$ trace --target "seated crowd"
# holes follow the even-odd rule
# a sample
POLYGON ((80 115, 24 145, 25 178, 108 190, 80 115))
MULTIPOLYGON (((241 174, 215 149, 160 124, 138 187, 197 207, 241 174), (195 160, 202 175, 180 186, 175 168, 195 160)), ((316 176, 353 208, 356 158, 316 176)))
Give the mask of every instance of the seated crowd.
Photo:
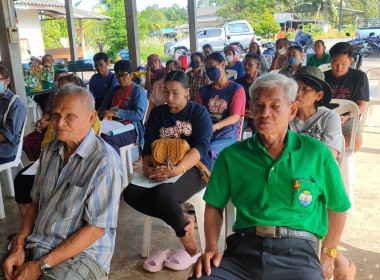
MULTIPOLYGON (((293 45, 284 37, 276 41, 276 51, 270 66, 256 42, 250 43, 249 52, 241 62, 234 47, 226 47, 223 54, 214 52, 211 45, 203 45, 203 53, 195 52, 190 57, 190 69, 184 72, 179 60, 170 60, 164 65, 158 55, 152 54, 147 59, 145 83, 138 84, 130 60, 119 60, 114 64, 114 73, 108 69, 109 61, 106 53, 97 53, 94 57, 96 71, 89 83, 89 90, 79 77, 59 70, 55 75, 57 92, 48 98, 41 119, 37 122, 35 131, 25 136, 23 148, 28 156, 38 167, 34 175, 24 175, 29 166, 21 170, 15 178, 15 198, 21 214, 22 221, 19 232, 0 244, 0 279, 101 279, 109 273, 114 248, 120 198, 139 212, 162 220, 173 228, 184 249, 159 251, 148 258, 144 264, 146 271, 157 272, 165 266, 174 270, 183 270, 195 264, 188 275, 192 279, 326 279, 355 279, 356 265, 336 249, 344 228, 346 213, 351 204, 345 190, 336 160, 344 150, 342 136, 348 146, 355 120, 351 111, 339 116, 333 109, 332 99, 347 99, 356 103, 363 115, 369 100, 368 78, 362 71, 349 68, 354 50, 348 43, 337 43, 326 54, 324 42, 320 40, 315 43, 315 55, 303 66, 303 48, 293 45), (156 185, 149 188, 126 180, 119 154, 121 147, 136 143, 142 162, 142 174, 156 185), (206 252, 201 252, 194 234, 196 217, 183 211, 182 204, 204 188, 206 252), (223 211, 230 199, 236 208, 236 219, 224 253, 218 252, 218 241, 223 221, 223 211), (106 133, 103 129, 107 122, 119 124, 124 130, 119 133, 106 133), (317 67, 331 60, 331 70, 324 73, 317 67), (253 136, 243 140, 241 134, 249 127, 253 136), (174 160, 171 153, 173 149, 182 154, 174 160), (318 256, 317 240, 321 240, 322 250, 318 256), (231 69, 236 75, 226 76, 231 69)), ((14 161, 26 116, 26 107, 9 89, 10 79, 8 70, 0 64, 0 164, 14 161)), ((359 150, 362 140, 357 130, 355 151, 359 150)))

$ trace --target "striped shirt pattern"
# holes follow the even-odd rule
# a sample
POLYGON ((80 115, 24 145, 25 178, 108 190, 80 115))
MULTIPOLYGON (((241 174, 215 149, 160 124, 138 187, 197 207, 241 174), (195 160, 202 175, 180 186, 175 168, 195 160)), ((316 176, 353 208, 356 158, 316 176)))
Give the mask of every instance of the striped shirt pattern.
POLYGON ((120 159, 116 151, 90 129, 87 135, 77 149, 71 156, 67 164, 63 168, 64 154, 64 142, 55 140, 46 145, 40 157, 40 161, 31 195, 33 200, 39 202, 39 212, 37 216, 33 232, 28 238, 28 247, 35 248, 34 260, 36 260, 53 250, 67 238, 87 224, 95 227, 106 228, 103 236, 83 251, 91 256, 103 266, 107 273, 110 268, 110 263, 114 249, 119 205, 121 193, 126 184, 120 159))

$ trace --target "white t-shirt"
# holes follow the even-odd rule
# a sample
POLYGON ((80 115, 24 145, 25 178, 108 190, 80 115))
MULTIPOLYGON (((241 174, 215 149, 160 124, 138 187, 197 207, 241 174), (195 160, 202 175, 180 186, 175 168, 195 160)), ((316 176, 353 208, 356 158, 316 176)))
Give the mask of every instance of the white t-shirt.
POLYGON ((295 118, 289 124, 291 131, 301 134, 310 136, 316 139, 322 141, 326 145, 331 148, 336 149, 340 153, 342 149, 342 135, 341 122, 339 114, 331 110, 324 108, 319 108, 318 106, 317 111, 314 115, 303 121, 295 118))

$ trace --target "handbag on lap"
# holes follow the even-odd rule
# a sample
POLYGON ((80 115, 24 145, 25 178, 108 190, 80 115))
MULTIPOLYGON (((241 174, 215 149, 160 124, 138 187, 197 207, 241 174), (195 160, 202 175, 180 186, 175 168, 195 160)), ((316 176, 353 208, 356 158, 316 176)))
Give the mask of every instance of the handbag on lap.
MULTIPOLYGON (((150 157, 151 162, 154 167, 161 165, 166 165, 169 171, 172 172, 174 171, 174 167, 180 162, 190 149, 190 147, 186 140, 177 138, 164 138, 154 141, 151 145, 152 153, 150 157)), ((210 172, 206 166, 200 161, 199 161, 196 166, 200 173, 202 179, 207 183, 210 176, 210 172)))

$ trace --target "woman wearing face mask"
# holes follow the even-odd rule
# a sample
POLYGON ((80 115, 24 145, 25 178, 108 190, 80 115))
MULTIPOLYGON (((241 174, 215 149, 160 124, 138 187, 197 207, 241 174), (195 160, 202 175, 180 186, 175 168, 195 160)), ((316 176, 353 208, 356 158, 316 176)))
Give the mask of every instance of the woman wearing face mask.
MULTIPOLYGON (((235 54, 236 56, 235 50, 231 47, 227 47, 224 49, 225 59, 227 63, 226 68, 226 70, 232 70, 236 71, 237 75, 237 78, 244 76, 245 74, 243 63, 240 61, 235 61, 235 54)), ((229 79, 233 81, 235 79, 233 75, 231 78, 229 79)))
POLYGON ((152 93, 149 98, 149 104, 147 113, 146 118, 146 120, 148 120, 151 110, 155 107, 161 105, 166 104, 166 102, 164 96, 164 78, 170 71, 175 70, 180 70, 181 68, 181 63, 177 60, 170 60, 166 62, 166 64, 164 73, 164 77, 154 83, 152 93))
POLYGON ((233 82, 226 78, 225 69, 226 65, 223 56, 219 53, 212 53, 206 58, 205 63, 206 74, 213 83, 205 86, 201 87, 197 95, 195 102, 204 105, 207 109, 213 123, 213 135, 210 148, 214 163, 221 150, 225 147, 230 145, 240 139, 241 118, 244 116, 246 99, 244 89, 241 85, 233 82))
POLYGON ((249 46, 249 53, 257 54, 260 58, 260 66, 257 73, 261 75, 267 73, 269 69, 269 67, 267 59, 262 55, 261 56, 261 51, 259 46, 257 42, 251 42, 249 46))
MULTIPOLYGON (((155 107, 152 111, 147 123, 143 153, 143 173, 153 181, 162 183, 153 188, 146 188, 131 184, 126 188, 123 194, 124 200, 131 206, 140 212, 163 220, 174 229, 184 248, 175 252, 175 250, 167 250, 163 252, 158 252, 153 255, 163 257, 162 262, 166 259, 165 265, 171 269, 180 270, 186 269, 196 261, 200 253, 194 234, 194 217, 183 213, 181 205, 192 196, 206 186, 206 182, 202 180, 200 174, 195 166, 200 160, 210 171, 212 167, 209 147, 212 134, 212 124, 205 107, 188 101, 189 89, 187 83, 187 76, 183 71, 175 70, 167 74, 164 81, 164 95, 167 104, 155 107), (166 165, 154 167, 149 159, 153 151, 150 145, 156 140, 164 138, 179 138, 187 141, 190 149, 171 172, 166 165), (166 179, 183 174, 175 183, 165 183, 166 179)), ((143 267, 153 273, 162 269, 161 262, 152 267, 147 261, 143 267)))
POLYGON ((284 68, 288 66, 287 54, 287 50, 290 45, 290 43, 287 38, 282 38, 277 40, 276 41, 276 49, 277 51, 274 56, 273 59, 271 67, 270 66, 269 71, 280 69, 284 68))
MULTIPOLYGON (((24 137, 23 142, 23 149, 27 156, 30 161, 36 161, 39 157, 41 149, 41 144, 44 138, 52 114, 53 102, 54 93, 51 93, 48 98, 46 105, 41 118, 36 124, 36 130, 24 137)), ((55 77, 54 84, 56 91, 59 87, 59 81, 61 77, 64 77, 61 82, 64 80, 79 86, 86 87, 82 80, 72 73, 68 75, 68 71, 60 70, 55 73, 55 77)))
POLYGON ((10 80, 10 74, 7 68, 0 64, 0 164, 6 163, 14 160, 16 156, 18 147, 20 141, 22 129, 26 118, 26 109, 20 98, 16 97, 8 87, 10 80))
POLYGON ((206 71, 203 66, 204 64, 204 56, 201 52, 196 52, 191 55, 191 61, 190 66, 192 70, 186 73, 188 78, 188 82, 190 90, 189 95, 189 100, 191 101, 195 101, 195 98, 199 88, 210 83, 211 82, 206 74, 206 71))
POLYGON ((326 48, 325 44, 323 40, 317 40, 315 43, 315 49, 314 47, 315 53, 315 54, 311 56, 307 63, 307 66, 315 66, 317 67, 323 64, 329 64, 330 62, 330 56, 326 51, 325 52, 326 48))

